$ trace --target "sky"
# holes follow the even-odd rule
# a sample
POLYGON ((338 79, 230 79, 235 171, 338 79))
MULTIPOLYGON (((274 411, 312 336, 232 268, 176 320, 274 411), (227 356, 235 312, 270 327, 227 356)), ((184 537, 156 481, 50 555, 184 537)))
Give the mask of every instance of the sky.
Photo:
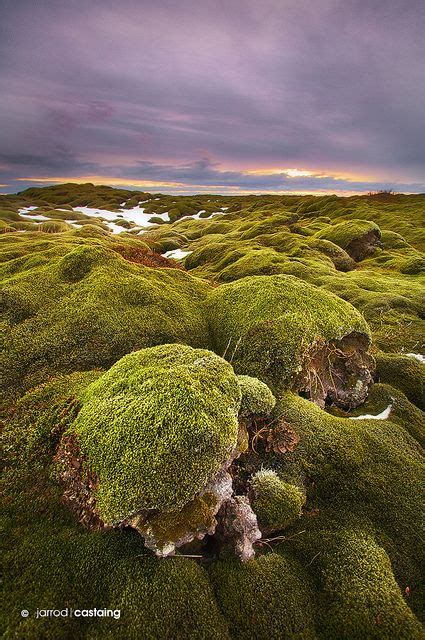
POLYGON ((353 193, 387 189, 404 192, 425 192, 425 6, 424 0, 89 0, 0 0, 0 191, 5 193, 62 182, 86 182, 168 193, 353 193))

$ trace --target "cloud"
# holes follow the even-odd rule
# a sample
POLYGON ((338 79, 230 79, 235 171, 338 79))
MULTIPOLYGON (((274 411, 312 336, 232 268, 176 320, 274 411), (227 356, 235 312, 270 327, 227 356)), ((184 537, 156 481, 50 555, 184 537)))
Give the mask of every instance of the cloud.
POLYGON ((317 193, 328 192, 353 194, 385 189, 392 189, 402 192, 425 192, 425 181, 421 183, 400 183, 396 184, 387 182, 358 180, 336 175, 325 175, 303 170, 286 169, 267 171, 246 171, 226 170, 207 158, 202 158, 195 162, 182 165, 162 164, 147 162, 140 162, 135 166, 123 168, 110 166, 107 174, 84 174, 70 177, 66 175, 18 178, 18 182, 41 185, 72 181, 81 183, 88 182, 102 184, 170 193, 196 193, 218 191, 225 193, 251 193, 272 192, 317 193))
POLYGON ((247 184, 274 185, 274 177, 247 177, 244 171, 277 167, 303 168, 320 174, 374 176, 379 183, 421 184, 425 175, 425 62, 425 6, 421 0, 374 0, 320 0, 231 0, 183 0, 177 3, 166 0, 106 0, 87 3, 82 0, 42 0, 37 3, 24 0, 18 3, 4 2, 2 25, 5 34, 0 43, 2 94, 0 101, 0 162, 8 166, 7 178, 97 174, 117 177, 115 166, 130 179, 135 173, 159 171, 166 182, 183 172, 189 185, 197 181, 201 156, 235 174, 220 177, 234 181, 240 173, 241 187, 247 184), (162 175, 167 166, 171 176, 162 175))

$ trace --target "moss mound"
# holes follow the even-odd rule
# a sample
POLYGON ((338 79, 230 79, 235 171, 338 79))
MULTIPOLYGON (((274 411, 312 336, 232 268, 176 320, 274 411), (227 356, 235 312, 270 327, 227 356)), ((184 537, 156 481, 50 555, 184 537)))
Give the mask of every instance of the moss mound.
POLYGON ((251 502, 253 509, 257 516, 260 526, 267 531, 283 530, 293 523, 300 517, 302 507, 305 501, 305 497, 302 491, 297 487, 281 480, 275 471, 269 470, 261 470, 254 475, 251 480, 251 485, 252 497, 251 502))
POLYGON ((313 640, 316 636, 314 626, 314 596, 310 586, 308 577, 296 560, 287 555, 270 554, 250 561, 243 565, 234 561, 220 562, 213 565, 209 572, 221 611, 228 623, 231 637, 243 640, 313 640))
MULTIPOLYGON (((3 267, 6 276, 3 282, 5 316, 8 320, 5 333, 5 350, 2 356, 2 381, 11 391, 32 386, 45 380, 46 376, 99 367, 108 368, 121 357, 132 350, 167 342, 188 342, 196 347, 208 345, 208 330, 201 303, 209 288, 207 284, 177 269, 151 268, 128 261, 113 250, 114 242, 77 238, 73 235, 59 241, 55 238, 40 241, 38 233, 29 239, 19 238, 11 247, 10 258, 3 267)), ((130 253, 132 240, 121 242, 130 253)), ((138 250, 145 251, 143 244, 138 250)))
POLYGON ((360 261, 374 253, 377 246, 382 246, 380 242, 381 235, 381 231, 377 224, 369 220, 352 219, 332 226, 326 227, 318 232, 316 236, 330 241, 344 249, 354 261, 360 261))
POLYGON ((240 409, 240 414, 243 416, 254 415, 261 416, 265 416, 269 415, 275 406, 276 400, 272 393, 266 384, 255 378, 243 375, 237 376, 242 395, 242 399, 240 409))
MULTIPOLYGON (((213 291, 207 300, 211 329, 215 342, 215 348, 218 353, 225 353, 231 360, 237 373, 254 375, 274 389, 280 389, 293 386, 301 388, 307 384, 312 396, 317 390, 311 384, 303 382, 299 376, 307 367, 307 362, 314 359, 313 352, 318 344, 323 351, 323 346, 332 341, 339 341, 353 334, 364 337, 359 339, 360 350, 367 351, 370 333, 366 323, 361 314, 350 305, 328 293, 291 276, 277 275, 268 277, 256 276, 242 279, 234 283, 223 285, 213 291)), ((352 380, 351 385, 358 381, 352 380)))
POLYGON ((420 409, 425 409, 425 364, 418 361, 410 356, 400 354, 380 353, 376 355, 377 369, 377 375, 380 381, 387 383, 403 391, 410 401, 417 405, 420 409))
POLYGON ((394 578, 390 561, 385 551, 377 545, 372 536, 350 529, 340 531, 332 540, 328 549, 324 551, 322 560, 324 589, 328 600, 328 605, 321 615, 321 634, 326 638, 344 639, 361 638, 397 638, 410 640, 423 638, 422 627, 410 610, 394 578))
POLYGON ((239 387, 231 366, 213 353, 179 345, 163 345, 127 355, 87 389, 79 415, 67 435, 75 436, 88 469, 99 478, 99 487, 96 493, 98 513, 104 522, 113 523, 122 520, 137 511, 155 509, 165 512, 180 508, 194 498, 225 461, 236 444, 238 429, 237 416, 241 399, 239 387))

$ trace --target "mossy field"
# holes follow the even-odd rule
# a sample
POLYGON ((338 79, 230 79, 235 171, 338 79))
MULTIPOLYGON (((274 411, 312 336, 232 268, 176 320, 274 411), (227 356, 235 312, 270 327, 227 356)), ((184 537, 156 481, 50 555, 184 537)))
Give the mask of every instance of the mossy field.
POLYGON ((424 401, 425 195, 372 194, 367 196, 220 195, 174 196, 90 185, 64 184, 0 196, 2 295, 3 474, 2 539, 4 543, 3 610, 0 628, 4 638, 39 640, 121 638, 149 640, 418 640, 424 638, 424 401), (37 617, 36 610, 119 610, 119 617, 37 617))

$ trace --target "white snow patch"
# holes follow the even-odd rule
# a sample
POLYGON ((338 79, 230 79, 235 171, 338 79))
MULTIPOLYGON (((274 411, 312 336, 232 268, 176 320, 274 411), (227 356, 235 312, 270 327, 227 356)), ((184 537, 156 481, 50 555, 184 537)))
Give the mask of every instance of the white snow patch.
POLYGON ((37 206, 28 206, 30 207, 26 207, 19 209, 19 213, 22 215, 24 215, 28 212, 34 210, 38 208, 37 206))
POLYGON ((79 224, 77 220, 65 220, 65 222, 76 228, 79 228, 83 226, 84 225, 79 224))
MULTIPOLYGON (((154 214, 166 222, 170 221, 169 217, 167 212, 161 214, 145 213, 145 208, 138 206, 136 206, 130 209, 121 209, 117 212, 112 212, 108 210, 99 209, 87 207, 75 207, 73 211, 78 211, 92 217, 102 217, 107 221, 114 234, 119 232, 114 228, 118 225, 113 226, 109 223, 113 223, 118 217, 120 217, 139 226, 152 226, 156 223, 150 223, 149 220, 154 214)), ((121 226, 120 231, 124 230, 121 226)))
POLYGON ((380 413, 376 415, 368 414, 352 417, 348 419, 357 420, 366 419, 383 420, 387 419, 390 415, 393 406, 392 402, 389 406, 380 413))
POLYGON ((167 253, 162 254, 165 258, 181 259, 193 252, 189 251, 183 251, 180 249, 174 249, 176 250, 172 250, 165 252, 167 253))
POLYGON ((106 223, 113 234, 117 234, 127 230, 121 226, 116 224, 112 222, 108 222, 106 223))
POLYGON ((34 215, 29 215, 21 213, 20 214, 21 216, 28 219, 28 221, 44 221, 49 220, 51 219, 47 217, 40 214, 34 215))
POLYGON ((38 208, 37 206, 32 206, 28 207, 22 208, 18 210, 20 215, 25 218, 29 220, 38 221, 48 220, 51 219, 47 217, 40 214, 29 214, 28 212, 32 211, 38 208))
POLYGON ((228 207, 221 207, 222 212, 223 211, 226 211, 230 208, 228 207))
POLYGON ((422 363, 425 363, 425 356, 421 355, 423 354, 413 353, 407 353, 403 355, 405 355, 407 356, 415 359, 422 363))

